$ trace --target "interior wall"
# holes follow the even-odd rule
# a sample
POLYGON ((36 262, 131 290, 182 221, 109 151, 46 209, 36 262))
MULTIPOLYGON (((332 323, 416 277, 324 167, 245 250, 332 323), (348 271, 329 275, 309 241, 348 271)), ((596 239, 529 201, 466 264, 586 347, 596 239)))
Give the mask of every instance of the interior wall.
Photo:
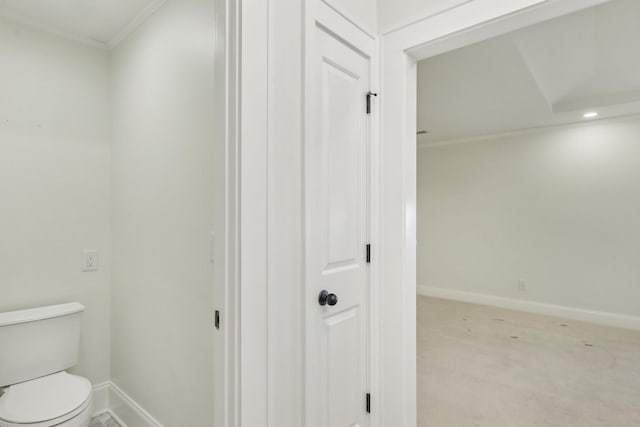
POLYGON ((340 12, 357 25, 362 27, 372 34, 377 34, 377 5, 376 0, 322 0, 340 12))
POLYGON ((418 21, 459 5, 469 2, 469 0, 431 0, 427 1, 423 0, 377 0, 377 14, 378 30, 382 34, 401 27, 418 21))
POLYGON ((484 139, 461 144, 421 147, 418 151, 418 285, 547 303, 639 317, 640 272, 637 268, 637 258, 640 245, 640 147, 640 118, 611 120, 484 139))
POLYGON ((75 301, 82 303, 86 308, 83 318, 79 365, 71 371, 87 377, 95 384, 110 379, 109 344, 110 188, 109 173, 110 151, 110 115, 108 53, 42 32, 12 21, 0 19, 0 231, 0 312, 75 301), (81 272, 81 251, 85 249, 99 249, 99 272, 81 272))
POLYGON ((213 424, 213 285, 214 265, 210 260, 210 233, 213 229, 214 171, 213 117, 214 105, 214 0, 183 0, 168 2, 112 52, 112 68, 114 105, 112 165, 112 218, 114 259, 112 273, 112 377, 114 382, 165 426, 204 426, 213 424))
POLYGON ((276 1, 269 3, 269 28, 268 53, 269 80, 268 97, 269 101, 267 147, 267 237, 267 321, 270 326, 267 337, 268 353, 268 420, 264 425, 275 427, 304 426, 303 373, 303 285, 303 217, 302 138, 303 132, 302 119, 304 111, 303 96, 303 61, 304 31, 300 21, 306 6, 295 0, 276 1))

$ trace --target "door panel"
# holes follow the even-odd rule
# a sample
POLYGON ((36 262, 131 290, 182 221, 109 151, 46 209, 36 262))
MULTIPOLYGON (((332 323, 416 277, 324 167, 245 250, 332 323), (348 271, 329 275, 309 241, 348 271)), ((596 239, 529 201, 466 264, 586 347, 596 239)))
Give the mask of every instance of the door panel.
POLYGON ((354 420, 358 420, 362 407, 362 396, 359 387, 358 368, 360 363, 358 346, 359 342, 358 308, 354 308, 336 315, 325 318, 326 332, 325 340, 328 351, 327 367, 330 373, 328 377, 329 403, 329 426, 350 426, 354 424, 354 420))
POLYGON ((368 314, 366 246, 367 240, 367 173, 368 119, 365 107, 365 96, 369 89, 369 58, 321 27, 316 27, 310 73, 309 130, 305 151, 306 245, 306 330, 307 426, 336 427, 368 426, 366 409, 368 340, 367 319, 368 314), (325 289, 337 295, 338 301, 334 306, 319 304, 318 295, 325 289))
POLYGON ((357 78, 348 74, 334 65, 323 61, 323 90, 324 102, 322 116, 324 120, 322 126, 325 133, 324 145, 325 153, 325 175, 324 202, 328 211, 326 218, 327 222, 325 232, 327 244, 327 267, 346 266, 354 266, 357 258, 358 236, 358 158, 358 118, 359 112, 352 100, 359 100, 359 82, 357 78))

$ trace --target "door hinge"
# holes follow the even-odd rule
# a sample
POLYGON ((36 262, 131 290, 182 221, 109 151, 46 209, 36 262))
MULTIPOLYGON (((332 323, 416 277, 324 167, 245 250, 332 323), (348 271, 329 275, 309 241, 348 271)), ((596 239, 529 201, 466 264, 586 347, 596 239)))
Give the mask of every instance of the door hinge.
POLYGON ((367 114, 371 114, 371 97, 377 97, 378 95, 378 94, 371 91, 369 91, 366 96, 366 112, 367 114))
POLYGON ((366 247, 366 261, 367 263, 371 263, 371 244, 367 244, 366 247))
POLYGON ((368 393, 366 395, 366 411, 367 413, 371 413, 371 395, 372 394, 368 393))
POLYGON ((219 310, 216 310, 215 313, 215 328, 219 330, 220 328, 220 314, 219 310))

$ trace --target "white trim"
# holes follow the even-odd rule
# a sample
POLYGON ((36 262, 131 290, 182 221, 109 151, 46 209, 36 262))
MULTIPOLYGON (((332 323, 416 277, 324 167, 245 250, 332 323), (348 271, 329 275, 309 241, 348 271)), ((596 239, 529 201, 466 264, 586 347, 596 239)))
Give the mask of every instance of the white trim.
POLYGON ((15 12, 5 10, 0 12, 0 17, 8 21, 23 25, 31 28, 37 30, 60 37, 64 39, 82 44, 94 48, 103 50, 107 50, 108 48, 107 44, 103 42, 65 30, 56 26, 41 23, 28 17, 25 15, 15 12))
POLYGON ((304 426, 303 415, 304 398, 303 389, 304 364, 303 359, 304 302, 303 261, 303 136, 304 99, 303 94, 303 65, 304 29, 301 22, 306 2, 269 1, 268 60, 267 82, 268 133, 267 138, 267 218, 267 276, 268 296, 267 304, 268 420, 251 426, 304 426))
POLYGON ((379 109, 381 113, 379 154, 380 162, 380 182, 378 199, 379 213, 379 293, 385 297, 380 306, 381 392, 381 425, 413 427, 417 426, 416 377, 416 270, 415 265, 416 231, 415 227, 416 207, 416 107, 416 63, 402 50, 389 45, 389 40, 385 36, 382 40, 381 67, 382 85, 379 98, 379 109))
MULTIPOLYGON (((381 361, 382 357, 381 340, 381 330, 382 326, 380 264, 377 260, 381 252, 379 242, 381 241, 380 218, 381 211, 380 200, 381 177, 380 168, 380 111, 376 96, 372 100, 371 119, 369 129, 370 134, 369 172, 369 241, 371 245, 371 262, 369 266, 369 324, 370 332, 369 353, 370 357, 369 362, 370 393, 373 398, 371 402, 371 418, 370 427, 383 427, 381 414, 382 402, 382 384, 381 361)), ((381 49, 380 38, 376 38, 374 50, 371 60, 371 68, 372 72, 370 85, 372 92, 379 93, 380 81, 380 57, 381 49)))
POLYGON ((330 0, 320 0, 325 4, 331 9, 336 12, 343 17, 343 18, 373 39, 376 38, 376 31, 365 24, 360 20, 354 17, 349 13, 341 8, 338 4, 334 4, 334 1, 330 0))
MULTIPOLYGON (((423 42, 409 48, 411 56, 418 60, 423 59, 495 37, 529 26, 605 3, 612 0, 512 0, 508 2, 501 0, 476 0, 461 5, 429 19, 418 22, 415 26, 408 27, 414 37, 424 33, 423 42), (444 28, 449 28, 448 32, 440 32, 444 28)), ((401 36, 401 32, 391 34, 401 36)))
POLYGON ((92 416, 94 417, 109 410, 109 389, 111 383, 108 381, 93 386, 93 412, 92 416))
POLYGON ((452 5, 441 10, 436 11, 431 13, 429 12, 410 21, 406 22, 401 22, 389 25, 387 28, 381 28, 380 30, 381 36, 384 36, 394 32, 398 31, 434 17, 438 15, 446 13, 453 9, 463 6, 467 3, 475 0, 465 0, 460 3, 452 5))
POLYGON ((417 424, 416 367, 416 173, 417 140, 416 133, 416 61, 448 51, 601 3, 607 0, 474 0, 387 34, 382 39, 382 86, 380 100, 382 110, 381 133, 381 187, 380 191, 381 209, 381 294, 386 296, 381 308, 382 355, 382 424, 412 427, 417 424))
POLYGON ((161 423, 157 420, 114 383, 110 381, 109 388, 109 412, 116 416, 128 427, 163 427, 161 423))
POLYGON ((324 28, 337 37, 345 43, 360 51, 365 56, 372 57, 375 51, 375 38, 358 26, 354 24, 341 13, 322 0, 316 8, 308 11, 312 14, 313 25, 318 25, 324 28))
POLYGON ((34 20, 27 16, 16 12, 6 10, 0 11, 0 18, 30 27, 34 29, 58 36, 65 39, 76 42, 95 48, 103 50, 112 50, 129 36, 164 4, 167 0, 155 0, 140 11, 120 30, 109 40, 105 42, 72 32, 56 26, 47 24, 34 20))
POLYGON ((269 166, 268 162, 269 136, 269 61, 269 24, 270 1, 262 0, 242 0, 240 4, 240 73, 239 109, 240 139, 239 146, 240 166, 239 171, 240 189, 239 193, 240 267, 239 323, 241 328, 239 332, 240 394, 240 410, 238 426, 267 426, 269 417, 268 381, 270 376, 268 361, 268 304, 270 292, 268 278, 269 272, 268 241, 268 202, 269 166))
POLYGON ((613 123, 631 121, 640 119, 640 113, 621 116, 606 118, 577 121, 572 122, 520 129, 518 130, 501 132, 490 134, 486 134, 468 137, 451 139, 440 140, 431 142, 425 141, 418 142, 418 149, 470 143, 488 140, 493 140, 525 135, 542 133, 555 130, 576 127, 585 127, 603 123, 613 123))
POLYGON ((216 353, 214 359, 214 391, 212 401, 215 427, 236 427, 240 425, 241 382, 240 375, 240 296, 242 291, 239 284, 240 274, 239 257, 240 244, 239 227, 240 216, 239 193, 239 160, 239 111, 241 78, 240 73, 240 0, 215 0, 216 11, 215 64, 215 114, 214 118, 216 133, 214 140, 215 150, 215 169, 222 172, 224 179, 216 179, 214 190, 217 209, 214 220, 214 231, 218 237, 215 241, 216 265, 214 277, 212 308, 220 311, 221 327, 213 333, 214 346, 216 353))
POLYGON ((419 295, 477 304, 537 314, 545 315, 602 325, 635 330, 640 330, 640 316, 635 316, 592 310, 560 305, 503 297, 486 294, 421 285, 416 288, 419 295))
POLYGON ((92 418, 104 413, 108 413, 123 427, 163 427, 163 425, 158 421, 120 388, 111 381, 107 381, 93 386, 93 409, 92 418))
POLYGON ((136 14, 134 18, 130 21, 109 40, 105 45, 109 49, 113 49, 130 35, 141 25, 164 4, 167 0, 155 0, 136 14))

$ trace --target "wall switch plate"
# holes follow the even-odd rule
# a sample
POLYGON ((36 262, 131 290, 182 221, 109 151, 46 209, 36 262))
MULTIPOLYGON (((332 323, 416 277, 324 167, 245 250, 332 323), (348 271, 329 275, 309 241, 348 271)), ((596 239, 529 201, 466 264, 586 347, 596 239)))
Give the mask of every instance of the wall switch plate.
POLYGON ((81 268, 83 272, 97 271, 99 266, 99 259, 97 250, 84 250, 82 253, 82 261, 81 268))

